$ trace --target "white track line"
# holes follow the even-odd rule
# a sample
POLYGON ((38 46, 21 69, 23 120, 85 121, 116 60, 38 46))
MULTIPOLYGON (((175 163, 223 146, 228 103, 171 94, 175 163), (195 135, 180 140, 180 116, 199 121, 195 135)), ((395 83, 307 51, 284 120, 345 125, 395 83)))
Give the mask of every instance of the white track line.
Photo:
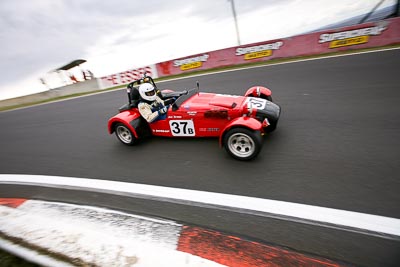
POLYGON ((0 176, 0 184, 15 184, 56 188, 63 188, 108 193, 116 195, 122 195, 145 199, 150 199, 181 204, 227 210, 292 221, 310 224, 315 224, 370 235, 393 239, 400 239, 400 219, 349 211, 335 209, 302 204, 243 196, 175 188, 131 183, 92 179, 60 177, 56 176, 24 175, 9 175, 5 174, 0 176))

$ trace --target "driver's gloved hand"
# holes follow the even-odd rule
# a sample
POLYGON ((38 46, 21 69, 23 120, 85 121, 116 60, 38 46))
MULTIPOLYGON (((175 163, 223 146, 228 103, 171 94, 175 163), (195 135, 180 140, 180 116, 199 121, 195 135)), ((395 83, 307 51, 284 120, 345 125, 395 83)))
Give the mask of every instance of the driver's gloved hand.
POLYGON ((158 111, 159 113, 160 114, 165 114, 167 112, 168 108, 167 106, 166 106, 162 108, 158 111))
POLYGON ((152 103, 152 106, 155 108, 161 108, 162 107, 161 103, 160 103, 156 101, 152 103))

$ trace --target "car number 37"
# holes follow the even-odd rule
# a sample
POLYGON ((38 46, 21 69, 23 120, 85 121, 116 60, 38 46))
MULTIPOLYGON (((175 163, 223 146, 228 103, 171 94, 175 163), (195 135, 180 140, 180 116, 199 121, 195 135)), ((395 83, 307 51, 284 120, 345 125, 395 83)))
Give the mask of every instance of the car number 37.
POLYGON ((264 109, 266 105, 267 101, 265 99, 249 97, 248 96, 247 100, 250 104, 251 102, 252 107, 258 109, 264 109))
POLYGON ((172 135, 175 136, 195 136, 195 131, 194 124, 192 120, 170 120, 169 123, 172 135))

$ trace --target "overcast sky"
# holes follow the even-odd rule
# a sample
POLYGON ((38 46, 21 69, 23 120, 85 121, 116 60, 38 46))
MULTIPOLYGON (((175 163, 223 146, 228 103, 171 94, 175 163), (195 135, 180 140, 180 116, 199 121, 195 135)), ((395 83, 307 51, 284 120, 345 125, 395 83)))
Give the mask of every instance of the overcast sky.
MULTIPOLYGON (((237 45, 236 36, 231 6, 229 0, 204 0, 198 1, 176 0, 163 1, 159 0, 115 0, 111 1, 91 0, 0 0, 0 47, 1 59, 0 100, 45 90, 44 86, 40 84, 39 78, 45 77, 47 72, 79 58, 88 60, 82 67, 90 69, 97 77, 180 57, 220 49, 237 45)), ((381 0, 235 0, 241 43, 244 44, 286 37, 310 31, 341 20, 370 11, 381 0)), ((393 5, 396 0, 386 0, 383 6, 393 5)))

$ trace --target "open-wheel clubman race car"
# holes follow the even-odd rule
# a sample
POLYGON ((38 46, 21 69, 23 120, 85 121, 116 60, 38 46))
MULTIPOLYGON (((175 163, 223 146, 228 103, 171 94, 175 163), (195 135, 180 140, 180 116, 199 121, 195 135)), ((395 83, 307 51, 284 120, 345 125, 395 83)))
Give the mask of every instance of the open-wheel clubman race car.
POLYGON ((180 91, 164 90, 160 91, 151 77, 144 75, 143 78, 134 81, 127 85, 128 103, 121 107, 118 114, 108 120, 108 130, 110 134, 115 133, 118 139, 125 145, 134 145, 143 138, 151 136, 174 137, 218 137, 220 143, 233 158, 240 160, 250 160, 256 157, 260 151, 263 143, 262 136, 266 133, 273 131, 277 126, 281 110, 280 106, 272 102, 271 92, 268 88, 260 86, 254 86, 247 90, 244 96, 230 95, 200 92, 198 81, 197 87, 189 90, 180 91), (139 86, 145 83, 150 83, 156 90, 157 94, 164 102, 166 112, 163 118, 149 123, 139 112, 138 106, 143 100, 139 92, 139 86))

